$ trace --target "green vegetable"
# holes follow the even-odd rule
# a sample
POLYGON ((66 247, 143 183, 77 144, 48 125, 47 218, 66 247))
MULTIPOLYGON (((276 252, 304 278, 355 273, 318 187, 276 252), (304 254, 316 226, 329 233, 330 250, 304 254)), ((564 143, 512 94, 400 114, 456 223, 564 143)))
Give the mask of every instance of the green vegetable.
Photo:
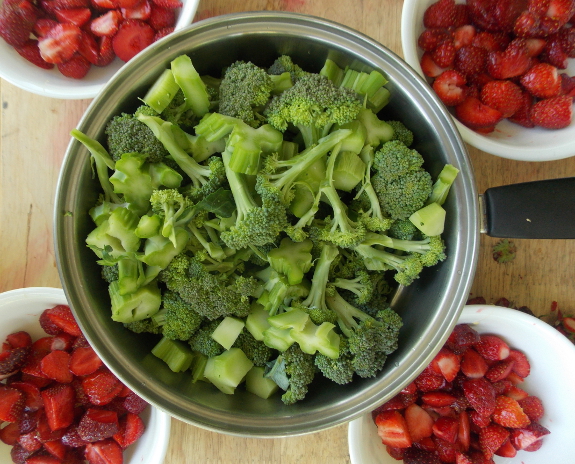
POLYGON ((190 349, 183 343, 163 337, 152 349, 152 354, 161 359, 166 363, 173 372, 181 372, 189 369, 195 356, 190 349))
POLYGON ((204 371, 204 377, 224 393, 229 394, 233 394, 238 385, 243 381, 246 375, 254 365, 246 356, 240 348, 232 348, 225 351, 221 354, 208 359, 204 371))

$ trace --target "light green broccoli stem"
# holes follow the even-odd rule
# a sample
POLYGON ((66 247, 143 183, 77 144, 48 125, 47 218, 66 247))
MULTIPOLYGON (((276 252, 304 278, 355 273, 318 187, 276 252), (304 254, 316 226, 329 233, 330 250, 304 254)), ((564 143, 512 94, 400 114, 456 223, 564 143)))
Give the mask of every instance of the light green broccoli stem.
POLYGON ((301 302, 302 306, 313 308, 327 309, 326 303, 325 303, 330 270, 333 262, 339 254, 339 250, 336 246, 329 244, 325 244, 322 249, 320 256, 317 262, 316 262, 311 284, 310 292, 307 298, 301 302))
POLYGON ((438 176, 436 181, 432 187, 432 191, 426 204, 435 203, 439 205, 443 205, 447 198, 447 196, 453 183, 459 172, 459 170, 450 164, 446 164, 438 176))
POLYGON ((194 354, 190 348, 181 342, 163 337, 152 349, 152 354, 164 361, 173 372, 180 372, 188 370, 190 367, 194 358, 194 354))
POLYGON ((187 107, 191 109, 196 116, 203 117, 209 110, 210 105, 208 92, 204 83, 192 63, 190 58, 186 55, 180 55, 171 62, 171 69, 175 80, 184 93, 187 107))
POLYGON ((249 188, 246 182, 245 175, 236 172, 231 169, 229 165, 232 154, 227 150, 222 153, 222 159, 224 163, 227 179, 236 205, 237 217, 236 223, 239 223, 244 220, 250 210, 259 207, 249 190, 249 188))
POLYGON ((159 114, 166 109, 177 93, 180 88, 174 77, 171 69, 165 69, 148 90, 146 94, 142 100, 159 114))
POLYGON ((358 321, 365 321, 373 318, 366 313, 360 310, 348 302, 335 290, 328 295, 326 295, 326 302, 328 307, 338 315, 338 324, 343 333, 349 338, 360 325, 358 321))

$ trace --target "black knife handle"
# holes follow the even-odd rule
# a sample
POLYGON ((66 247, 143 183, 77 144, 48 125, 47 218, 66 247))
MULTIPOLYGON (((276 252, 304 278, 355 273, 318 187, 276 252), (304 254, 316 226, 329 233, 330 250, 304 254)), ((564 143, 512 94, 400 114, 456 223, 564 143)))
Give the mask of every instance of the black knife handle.
POLYGON ((575 177, 528 182, 497 187, 487 189, 483 195, 484 199, 486 225, 485 230, 488 235, 494 237, 530 239, 570 239, 575 238, 575 177))

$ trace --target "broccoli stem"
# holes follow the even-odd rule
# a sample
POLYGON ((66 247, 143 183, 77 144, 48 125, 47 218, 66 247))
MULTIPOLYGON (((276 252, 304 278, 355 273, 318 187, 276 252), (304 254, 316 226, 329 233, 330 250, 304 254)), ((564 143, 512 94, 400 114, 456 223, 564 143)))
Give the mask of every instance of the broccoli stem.
POLYGON ((238 173, 230 168, 231 154, 229 151, 225 150, 222 154, 222 159, 224 163, 227 179, 236 205, 237 215, 237 223, 243 221, 250 209, 259 207, 251 194, 244 174, 238 173))
POLYGON ((151 86, 142 100, 159 114, 166 109, 180 88, 174 77, 171 69, 165 69, 161 75, 156 80, 152 86, 151 86))
POLYGON ((443 205, 446 199, 452 185, 459 172, 459 170, 450 164, 446 164, 443 168, 432 188, 432 191, 429 198, 425 204, 436 203, 439 205, 443 205))
POLYGON ((358 321, 364 321, 368 319, 373 319, 372 317, 349 303, 335 290, 331 294, 326 296, 326 302, 328 307, 338 315, 338 323, 343 333, 348 337, 352 336, 353 331, 359 327, 358 321))
POLYGON ((303 306, 310 308, 325 308, 326 290, 329 278, 329 274, 332 262, 337 258, 339 251, 337 247, 327 243, 322 249, 320 256, 315 266, 310 291, 308 296, 302 303, 303 306))
POLYGON ((186 55, 180 55, 171 62, 171 69, 175 80, 184 93, 186 101, 186 106, 191 109, 196 116, 203 117, 209 110, 210 105, 209 100, 209 96, 205 85, 192 63, 190 58, 186 55))
POLYGON ((163 337, 154 347, 152 350, 152 354, 164 361, 173 372, 181 372, 187 370, 191 365, 194 358, 193 352, 183 343, 163 337))

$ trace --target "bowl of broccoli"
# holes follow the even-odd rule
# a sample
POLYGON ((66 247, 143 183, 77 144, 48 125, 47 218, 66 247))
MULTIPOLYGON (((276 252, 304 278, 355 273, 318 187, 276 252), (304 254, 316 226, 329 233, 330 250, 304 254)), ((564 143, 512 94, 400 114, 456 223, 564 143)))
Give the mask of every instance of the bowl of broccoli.
POLYGON ((310 433, 352 420, 395 395, 429 363, 455 324, 467 298, 475 265, 478 242, 476 193, 466 149, 444 107, 412 69, 381 44, 333 22, 293 13, 252 12, 207 19, 159 42, 127 64, 92 103, 72 134, 60 175, 55 206, 55 245, 59 272, 69 303, 92 346, 115 374, 147 401, 181 420, 214 431, 242 436, 273 437, 310 433))

